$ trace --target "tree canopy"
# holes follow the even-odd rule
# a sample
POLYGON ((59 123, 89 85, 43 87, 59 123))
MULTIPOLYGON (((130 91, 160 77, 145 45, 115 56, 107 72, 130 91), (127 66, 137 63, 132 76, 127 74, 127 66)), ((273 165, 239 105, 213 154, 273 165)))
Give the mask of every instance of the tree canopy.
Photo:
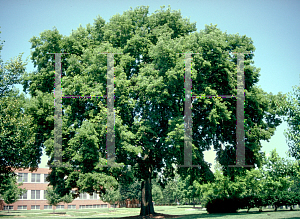
POLYGON ((38 163, 40 163, 42 152, 41 147, 36 146, 35 141, 36 131, 32 116, 25 113, 25 106, 28 101, 24 94, 19 94, 19 90, 15 89, 14 85, 20 83, 25 70, 26 62, 22 62, 22 54, 4 63, 1 57, 1 52, 3 45, 0 45, 0 195, 12 186, 12 181, 16 182, 13 171, 18 168, 31 168, 32 170, 38 167, 38 163))
MULTIPOLYGON (((192 68, 193 95, 237 95, 237 58, 229 52, 254 52, 255 48, 250 37, 223 32, 214 25, 206 25, 203 31, 196 32, 196 24, 182 18, 181 13, 164 7, 149 16, 149 7, 141 6, 113 16, 107 24, 100 16, 96 18, 93 25, 88 24, 85 28, 81 26, 68 36, 62 36, 56 28, 42 32, 39 37, 33 36, 30 41, 33 49, 31 58, 37 70, 23 76, 24 91, 29 92, 35 102, 28 103, 27 113, 35 118, 35 127, 38 132, 35 141, 46 146, 46 154, 51 157, 50 165, 54 158, 53 105, 54 77, 54 56, 46 53, 71 53, 62 57, 62 95, 77 96, 106 95, 107 75, 107 56, 102 52, 123 53, 115 56, 114 70, 115 96, 115 153, 116 163, 124 164, 124 167, 105 167, 107 158, 106 145, 107 103, 106 98, 63 98, 62 105, 63 117, 62 166, 52 167, 50 178, 50 184, 59 188, 62 196, 74 188, 78 188, 77 192, 95 192, 105 195, 106 190, 116 187, 130 166, 136 178, 141 180, 142 197, 141 216, 155 212, 152 205, 151 182, 164 167, 164 179, 174 177, 174 165, 182 165, 184 156, 184 107, 185 96, 184 92, 185 58, 181 53, 189 52, 198 54, 193 55, 192 68)), ((228 164, 235 164, 236 132, 236 99, 199 98, 192 100, 193 136, 193 163, 202 166, 197 168, 179 168, 178 173, 185 177, 192 174, 191 185, 196 178, 204 183, 214 179, 209 165, 204 159, 203 153, 213 145, 224 173, 232 177, 243 174, 247 168, 228 168, 228 164)), ((267 93, 255 85, 259 79, 259 69, 254 66, 253 58, 254 54, 247 54, 245 58, 245 133, 246 164, 262 165, 262 157, 260 140, 269 140, 281 120, 276 117, 275 107, 280 96, 267 93)), ((162 184, 166 184, 166 180, 162 180, 162 184)))

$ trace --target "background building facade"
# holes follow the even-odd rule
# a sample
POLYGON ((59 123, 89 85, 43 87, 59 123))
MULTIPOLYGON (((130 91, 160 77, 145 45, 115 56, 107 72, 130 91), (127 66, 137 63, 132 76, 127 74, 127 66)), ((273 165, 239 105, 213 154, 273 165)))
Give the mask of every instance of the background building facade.
MULTIPOLYGON (((18 176, 18 181, 19 183, 23 182, 23 185, 19 187, 27 189, 27 192, 21 196, 17 202, 8 205, 2 201, 2 204, 0 204, 0 210, 35 210, 39 209, 41 210, 54 208, 54 206, 50 206, 47 202, 45 197, 47 188, 49 182, 46 181, 46 178, 50 173, 52 171, 47 168, 40 168, 36 170, 38 171, 31 172, 27 169, 21 170, 16 170, 15 172, 18 176)), ((83 193, 77 198, 73 200, 73 202, 66 204, 62 202, 57 205, 55 209, 72 209, 95 208, 101 208, 116 207, 113 205, 111 205, 100 200, 99 195, 95 193, 92 196, 87 193, 83 193)))

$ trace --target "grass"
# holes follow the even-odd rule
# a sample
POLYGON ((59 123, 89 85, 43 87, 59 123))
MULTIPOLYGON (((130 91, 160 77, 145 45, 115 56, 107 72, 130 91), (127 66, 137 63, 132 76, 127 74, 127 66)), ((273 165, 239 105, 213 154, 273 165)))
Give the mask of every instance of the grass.
MULTIPOLYGON (((289 211, 289 209, 278 209, 276 213, 273 209, 263 209, 263 212, 259 212, 257 207, 252 209, 247 214, 246 210, 239 210, 238 213, 214 214, 209 214, 205 211, 199 208, 193 209, 192 206, 155 206, 155 212, 170 215, 180 215, 180 218, 185 218, 192 219, 203 218, 218 219, 222 218, 231 219, 238 219, 242 218, 249 219, 261 219, 266 218, 275 219, 279 218, 300 219, 300 209, 296 209, 293 211, 289 211)), ((78 210, 72 209, 63 209, 55 210, 56 214, 52 214, 54 210, 29 210, 19 211, 21 210, 6 212, 8 211, 0 211, 0 219, 9 218, 32 218, 36 219, 55 218, 98 218, 120 218, 128 216, 134 216, 139 215, 140 209, 138 208, 116 208, 115 212, 111 207, 110 210, 106 209, 82 209, 78 210)))

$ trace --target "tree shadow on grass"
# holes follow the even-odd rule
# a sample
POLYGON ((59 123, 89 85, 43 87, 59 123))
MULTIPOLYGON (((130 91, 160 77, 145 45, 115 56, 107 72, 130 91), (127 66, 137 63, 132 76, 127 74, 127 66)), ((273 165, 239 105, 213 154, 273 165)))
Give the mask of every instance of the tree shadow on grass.
MULTIPOLYGON (((218 217, 219 215, 211 214, 212 215, 206 214, 208 215, 200 214, 196 214, 178 215, 172 215, 159 213, 155 213, 155 214, 148 216, 140 216, 138 215, 134 216, 116 217, 110 217, 111 219, 115 218, 116 219, 148 219, 152 218, 156 219, 171 218, 205 218, 214 217, 218 217)), ((224 215, 220 215, 220 218, 221 217, 226 216, 224 215)))
POLYGON ((15 217, 15 215, 2 214, 4 215, 0 215, 0 219, 2 217, 15 217))
POLYGON ((57 214, 62 215, 62 214, 66 214, 66 212, 54 212, 56 213, 51 212, 48 214, 55 214, 53 215, 57 214))
MULTIPOLYGON (((3 211, 4 214, 0 214, 0 218, 3 217, 15 217, 16 215, 14 214, 23 213, 21 212, 15 211, 5 212, 3 211)), ((0 212, 2 213, 1 210, 0 212)))
MULTIPOLYGON (((230 216, 240 216, 240 218, 243 218, 243 216, 250 215, 256 215, 274 212, 274 209, 273 212, 270 208, 270 210, 265 210, 261 212, 257 211, 248 212, 226 213, 214 213, 210 214, 206 212, 201 213, 197 214, 191 214, 173 215, 158 213, 156 213, 152 215, 148 216, 142 216, 136 215, 136 216, 116 217, 111 217, 109 218, 122 219, 140 219, 159 218, 185 218, 189 219, 206 218, 214 218, 221 217, 219 218, 230 216)), ((300 217, 287 217, 290 219, 299 219, 300 217)), ((299 210, 294 210, 294 212, 297 211, 299 210)))

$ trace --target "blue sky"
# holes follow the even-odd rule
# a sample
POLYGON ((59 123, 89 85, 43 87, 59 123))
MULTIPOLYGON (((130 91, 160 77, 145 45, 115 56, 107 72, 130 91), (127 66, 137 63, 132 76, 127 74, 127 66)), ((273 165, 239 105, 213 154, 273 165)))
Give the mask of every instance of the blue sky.
MULTIPOLYGON (((237 33, 251 37, 256 48, 254 60, 254 66, 261 68, 259 85, 267 92, 277 93, 281 92, 286 93, 292 91, 292 86, 299 85, 299 67, 300 59, 298 53, 300 49, 300 29, 299 25, 300 17, 300 1, 294 0, 285 1, 271 0, 259 1, 255 0, 247 1, 237 1, 229 0, 223 1, 209 0, 185 1, 181 0, 167 1, 159 0, 143 1, 105 0, 101 1, 93 0, 50 0, 0 0, 0 12, 1 40, 5 40, 4 46, 1 55, 4 62, 24 52, 23 58, 29 57, 31 44, 27 41, 34 36, 38 36, 42 31, 51 29, 55 26, 62 35, 70 35, 71 31, 77 29, 80 24, 85 27, 88 23, 93 24, 95 18, 99 15, 108 22, 111 17, 117 13, 121 14, 125 11, 142 5, 149 6, 149 15, 162 6, 170 5, 172 10, 181 10, 182 18, 190 18, 191 22, 197 22, 197 31, 204 28, 206 24, 217 24, 220 29, 231 34, 237 33)), ((269 142, 262 141, 262 150, 268 153, 275 147, 280 156, 285 157, 288 147, 283 132, 287 127, 285 122, 277 128, 274 135, 269 142)), ((205 159, 212 163, 215 157, 214 151, 205 152, 205 159)), ((33 65, 29 62, 27 69, 30 73, 33 69, 33 65)))

